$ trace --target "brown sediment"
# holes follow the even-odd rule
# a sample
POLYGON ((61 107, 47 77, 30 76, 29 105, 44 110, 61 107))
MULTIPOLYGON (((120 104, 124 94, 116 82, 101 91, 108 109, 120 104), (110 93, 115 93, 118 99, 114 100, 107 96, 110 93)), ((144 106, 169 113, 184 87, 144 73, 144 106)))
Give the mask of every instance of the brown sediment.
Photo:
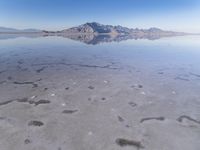
POLYGON ((44 125, 44 123, 40 121, 38 121, 32 120, 34 121, 30 121, 28 124, 28 126, 38 126, 39 127, 44 125))
POLYGON ((104 97, 102 98, 100 99, 104 101, 107 99, 104 97))
POLYGON ((48 104, 51 102, 48 100, 41 100, 34 102, 36 101, 28 100, 28 98, 24 97, 26 98, 16 99, 10 100, 3 102, 0 103, 0 107, 2 105, 6 105, 11 103, 14 102, 26 103, 30 104, 34 104, 36 106, 42 104, 48 104))
POLYGON ((165 120, 165 117, 146 117, 148 118, 144 118, 140 120, 140 123, 142 123, 146 121, 152 120, 156 120, 163 121, 165 120))
POLYGON ((200 77, 200 75, 195 73, 190 72, 190 75, 192 75, 196 77, 200 77))
POLYGON ((163 72, 158 72, 159 75, 160 73, 160 75, 165 73, 163 72))
POLYGON ((113 67, 110 65, 101 66, 95 65, 80 64, 69 64, 62 62, 58 63, 50 63, 36 64, 32 64, 32 66, 47 66, 58 65, 73 66, 83 67, 86 68, 84 67, 89 68, 95 68, 110 69, 114 69, 112 70, 121 69, 119 68, 113 67))
POLYGON ((4 102, 0 102, 0 106, 9 104, 16 101, 19 102, 27 102, 28 100, 28 98, 24 98, 20 99, 16 99, 10 100, 4 102))
POLYGON ((96 87, 91 86, 87 87, 92 90, 96 87))
POLYGON ((44 88, 44 91, 47 91, 48 89, 49 88, 44 88))
POLYGON ((137 148, 138 149, 144 148, 144 147, 140 141, 128 140, 129 139, 117 138, 119 139, 115 139, 117 140, 115 141, 118 145, 122 147, 129 146, 133 146, 137 148))
POLYGON ((186 81, 191 81, 189 79, 180 77, 176 77, 175 80, 179 80, 186 81))
POLYGON ((24 144, 30 144, 31 142, 31 140, 27 139, 25 139, 24 142, 24 144))
POLYGON ((143 85, 139 84, 135 85, 133 85, 130 87, 135 88, 139 88, 139 89, 143 88, 143 85))
POLYGON ((12 80, 12 77, 10 76, 7 77, 8 80, 12 80))
POLYGON ((23 60, 20 60, 16 63, 21 64, 25 63, 24 62, 23 60))
POLYGON ((132 107, 136 107, 137 105, 137 104, 133 102, 129 102, 128 104, 132 107))
POLYGON ((18 102, 28 102, 28 98, 22 98, 20 99, 15 100, 18 102))
POLYGON ((143 88, 143 85, 140 85, 139 83, 138 88, 143 88))
POLYGON ((27 71, 29 69, 27 68, 22 68, 22 67, 18 65, 17 68, 22 71, 27 71))
POLYGON ((26 102, 30 104, 35 104, 33 105, 37 106, 41 104, 48 104, 52 102, 48 100, 44 100, 42 99, 38 101, 28 100, 28 98, 24 98, 22 99, 18 99, 17 102, 26 102))
POLYGON ((36 70, 37 73, 39 73, 43 71, 43 70, 47 68, 46 66, 44 67, 43 67, 39 69, 36 70))
POLYGON ((35 105, 36 106, 42 104, 48 104, 52 102, 48 100, 42 100, 44 99, 40 100, 34 103, 35 105))
POLYGON ((33 85, 33 88, 38 87, 38 84, 37 84, 33 82, 20 82, 14 81, 16 82, 12 82, 15 84, 22 85, 33 85))
POLYGON ((3 73, 7 71, 5 70, 1 71, 0 72, 1 75, 3 73))
POLYGON ((67 114, 72 114, 78 111, 79 110, 63 110, 62 113, 67 114))
POLYGON ((0 101, 0 106, 5 105, 6 105, 13 102, 15 100, 7 100, 9 101, 1 102, 0 101))
POLYGON ((38 87, 38 84, 34 83, 40 81, 43 79, 39 79, 34 82, 27 81, 25 82, 20 82, 16 81, 12 82, 15 84, 22 85, 32 85, 34 89, 35 88, 38 87))
POLYGON ((2 84, 6 83, 6 81, 0 81, 0 84, 2 84))
POLYGON ((178 122, 182 122, 184 118, 185 119, 186 119, 195 123, 200 124, 200 121, 194 119, 189 116, 185 115, 183 115, 178 118, 177 119, 178 122))
POLYGON ((120 116, 118 116, 119 123, 120 122, 124 122, 124 119, 120 116))

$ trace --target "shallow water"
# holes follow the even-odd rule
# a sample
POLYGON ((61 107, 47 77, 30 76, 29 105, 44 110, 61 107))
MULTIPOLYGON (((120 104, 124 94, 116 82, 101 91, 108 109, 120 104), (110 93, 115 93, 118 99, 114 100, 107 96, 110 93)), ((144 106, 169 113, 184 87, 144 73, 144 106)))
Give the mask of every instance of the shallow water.
POLYGON ((157 40, 130 40, 119 42, 102 43, 95 45, 91 45, 61 37, 31 37, 1 38, 0 43, 0 143, 1 150, 90 150, 118 150, 123 149, 127 150, 132 149, 163 150, 199 150, 200 144, 200 65, 200 37, 196 36, 176 37, 164 38, 157 40))

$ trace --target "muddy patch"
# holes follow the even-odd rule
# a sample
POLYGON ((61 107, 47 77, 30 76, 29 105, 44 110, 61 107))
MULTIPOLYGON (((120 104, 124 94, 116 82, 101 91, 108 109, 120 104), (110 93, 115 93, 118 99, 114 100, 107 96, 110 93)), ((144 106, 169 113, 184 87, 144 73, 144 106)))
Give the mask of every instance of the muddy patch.
POLYGON ((118 138, 119 139, 116 139, 115 143, 116 141, 117 145, 119 145, 120 147, 131 146, 136 147, 138 149, 144 148, 144 147, 140 141, 128 140, 129 139, 118 138))
POLYGON ((70 67, 75 66, 81 67, 84 68, 93 68, 108 69, 113 69, 111 70, 121 69, 117 67, 112 67, 111 65, 107 65, 103 66, 94 65, 80 64, 70 64, 63 62, 59 62, 57 63, 46 63, 36 64, 32 64, 32 66, 53 66, 62 65, 70 67))
POLYGON ((164 121, 165 119, 165 117, 146 117, 148 118, 143 118, 140 120, 140 124, 141 123, 152 120, 164 121))
POLYGON ((65 114, 72 114, 78 112, 78 110, 63 110, 62 113, 65 114))
POLYGON ((9 100, 4 102, 0 102, 0 106, 9 104, 16 101, 17 102, 28 102, 28 98, 20 98, 22 99, 17 99, 9 100))
POLYGON ((128 104, 132 107, 136 107, 137 105, 137 104, 133 102, 129 102, 128 104))
POLYGON ((189 79, 181 77, 176 77, 175 80, 187 81, 191 81, 189 79))
POLYGON ((10 76, 7 77, 8 80, 12 80, 13 78, 10 76))
POLYGON ((13 84, 22 85, 32 85, 34 89, 35 88, 38 87, 38 84, 34 83, 40 81, 43 79, 39 79, 34 82, 30 82, 28 81, 24 82, 14 81, 13 84))
POLYGON ((18 102, 28 102, 28 98, 22 98, 20 99, 15 100, 18 102))
POLYGON ((66 86, 65 90, 69 90, 71 88, 67 87, 66 86))
POLYGON ((43 71, 48 67, 46 66, 45 66, 41 68, 36 70, 37 73, 39 73, 43 71))
POLYGON ((124 119, 120 116, 117 117, 119 122, 124 122, 124 119))
POLYGON ((0 81, 0 84, 2 84, 6 83, 6 81, 0 81))
POLYGON ((38 101, 28 100, 28 98, 21 98, 23 99, 19 99, 15 100, 18 102, 25 103, 32 104, 36 106, 43 104, 50 104, 51 102, 52 101, 42 99, 38 101))
POLYGON ((92 86, 91 86, 87 87, 92 90, 96 88, 92 86))
POLYGON ((143 88, 143 85, 139 84, 134 84, 136 85, 132 85, 131 88, 136 88, 140 89, 143 88))
POLYGON ((34 89, 35 88, 38 87, 38 84, 37 84, 33 82, 20 82, 19 82, 16 81, 12 83, 19 85, 32 85, 34 89))
POLYGON ((200 125, 200 121, 197 120, 190 117, 190 116, 183 115, 178 118, 177 119, 178 122, 183 122, 184 119, 185 121, 185 119, 193 122, 200 125))
POLYGON ((190 75, 200 78, 200 74, 198 74, 190 72, 190 75))
POLYGON ((163 75, 165 73, 163 72, 158 72, 159 75, 163 75))
POLYGON ((0 106, 9 104, 13 102, 13 100, 7 100, 9 101, 1 102, 0 101, 0 106))
POLYGON ((43 104, 47 104, 51 103, 51 101, 42 99, 43 100, 41 100, 34 102, 35 106, 37 106, 43 104))
POLYGON ((47 91, 48 89, 49 88, 44 88, 44 91, 47 91))
POLYGON ((7 71, 5 70, 1 71, 0 72, 1 75, 3 73, 7 71))
POLYGON ((102 97, 101 100, 104 101, 107 99, 104 97, 102 97))
POLYGON ((33 126, 40 127, 44 125, 44 123, 40 121, 38 121, 32 120, 34 121, 30 121, 28 124, 28 126, 33 126))
POLYGON ((17 63, 21 65, 22 64, 25 62, 23 60, 19 60, 17 63))
POLYGON ((24 142, 24 144, 29 144, 33 142, 29 139, 25 139, 24 142))

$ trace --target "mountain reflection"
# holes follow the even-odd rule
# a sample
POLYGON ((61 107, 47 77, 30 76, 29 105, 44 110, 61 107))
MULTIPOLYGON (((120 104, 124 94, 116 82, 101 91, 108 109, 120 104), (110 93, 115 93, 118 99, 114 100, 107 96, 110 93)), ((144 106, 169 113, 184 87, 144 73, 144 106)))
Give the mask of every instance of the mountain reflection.
POLYGON ((87 44, 92 45, 96 45, 101 43, 118 42, 134 39, 133 40, 145 39, 150 40, 156 40, 165 37, 172 37, 170 36, 163 36, 158 34, 140 35, 142 36, 136 35, 125 34, 123 35, 119 35, 101 34, 96 35, 94 34, 70 34, 72 35, 64 34, 44 34, 40 33, 42 34, 0 34, 0 40, 14 39, 17 38, 21 37, 30 38, 46 37, 53 36, 57 36, 70 39, 72 40, 81 42, 87 44))

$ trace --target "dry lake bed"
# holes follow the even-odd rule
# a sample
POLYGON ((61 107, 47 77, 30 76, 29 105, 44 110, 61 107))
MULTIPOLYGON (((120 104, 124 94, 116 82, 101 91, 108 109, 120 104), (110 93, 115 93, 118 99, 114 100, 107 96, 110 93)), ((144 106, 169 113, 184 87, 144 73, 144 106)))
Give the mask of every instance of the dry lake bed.
POLYGON ((200 150, 200 144, 200 37, 186 36, 184 37, 177 37, 165 38, 157 40, 129 40, 120 42, 100 43, 96 45, 83 43, 60 37, 35 37, 1 38, 0 43, 0 150, 200 150))

